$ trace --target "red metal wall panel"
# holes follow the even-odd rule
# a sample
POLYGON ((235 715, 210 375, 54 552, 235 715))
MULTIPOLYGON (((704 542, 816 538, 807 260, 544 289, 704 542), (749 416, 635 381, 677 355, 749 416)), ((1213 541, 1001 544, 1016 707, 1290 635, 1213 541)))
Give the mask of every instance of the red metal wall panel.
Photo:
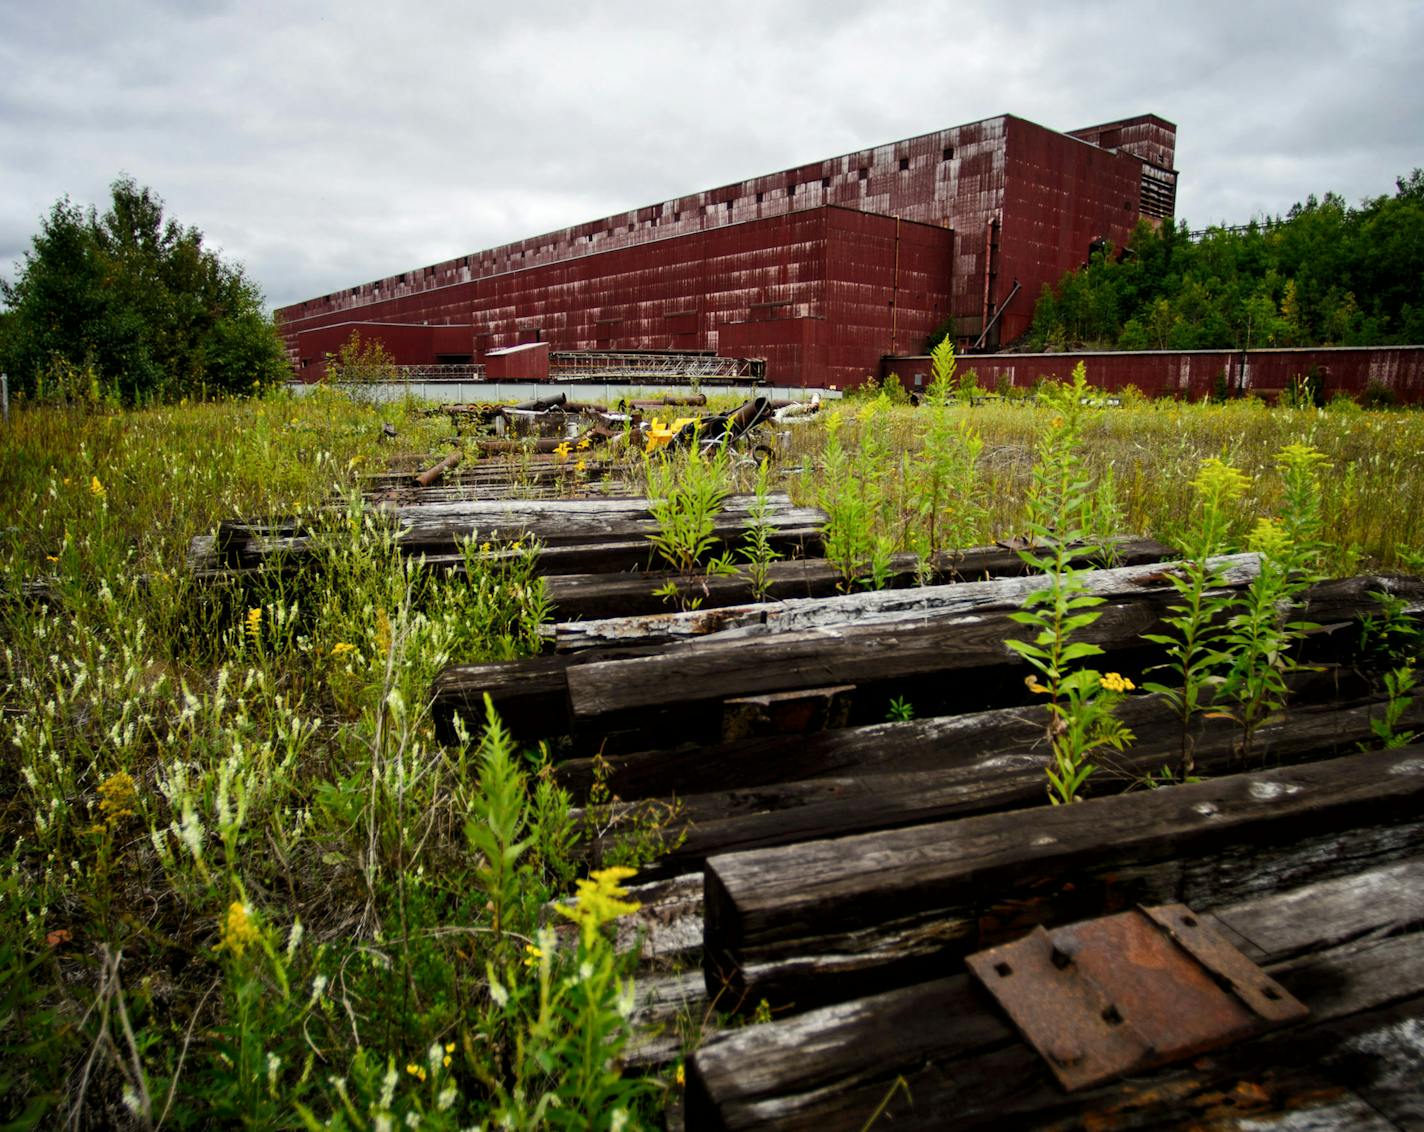
MULTIPOLYGON (((822 207, 709 230, 376 302, 362 309, 374 318, 416 320, 451 318, 466 326, 459 333, 474 339, 476 354, 487 361, 489 350, 537 339, 559 350, 598 349, 632 350, 715 349, 728 356, 766 357, 771 382, 820 386, 853 384, 876 372, 881 354, 917 346, 948 311, 953 234, 946 230, 838 208, 822 207), (728 326, 741 327, 724 341, 728 326)), ((427 338, 436 328, 414 324, 387 340, 401 362, 433 361, 427 338)), ((312 328, 335 316, 316 314, 286 324, 298 336, 303 359, 320 339, 312 328)))
POLYGON ((997 303, 1007 296, 1016 278, 1022 289, 1001 315, 999 340, 1008 344, 1023 334, 1031 324, 1034 305, 1044 285, 1055 285, 1064 273, 1086 264, 1093 241, 1104 238, 1119 248, 1126 245, 1136 224, 1141 161, 1131 155, 1110 153, 1062 134, 1014 120, 1006 148, 1005 185, 999 255, 991 300, 997 303))
POLYGON ((486 377, 490 380, 527 381, 546 381, 550 375, 550 352, 548 342, 539 342, 494 351, 485 355, 486 377))
MULTIPOLYGON (((1228 389, 1276 399, 1298 377, 1312 375, 1320 381, 1326 397, 1342 392, 1359 398, 1372 384, 1388 389, 1403 403, 1424 403, 1424 346, 1360 348, 1272 349, 1250 351, 1136 352, 970 355, 959 358, 959 371, 976 370, 981 387, 993 388, 1001 379, 1018 388, 1030 387, 1041 378, 1067 380, 1080 360, 1094 386, 1116 391, 1130 384, 1150 395, 1199 399, 1213 392, 1223 379, 1228 389)), ((895 371, 907 385, 918 375, 927 383, 931 360, 926 356, 884 358, 881 375, 895 371)))

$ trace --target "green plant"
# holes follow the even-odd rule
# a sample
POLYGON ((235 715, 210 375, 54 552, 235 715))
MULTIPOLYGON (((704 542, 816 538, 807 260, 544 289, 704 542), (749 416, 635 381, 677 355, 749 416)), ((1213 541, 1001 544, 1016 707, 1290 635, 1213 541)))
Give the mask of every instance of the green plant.
POLYGON ((1079 446, 1086 413, 1086 375, 1080 362, 1071 385, 1048 388, 1041 395, 1054 414, 1041 434, 1029 497, 1028 528, 1035 549, 1019 552, 1026 563, 1046 575, 1047 585, 1030 593, 1012 619, 1037 631, 1032 642, 1010 639, 1004 643, 1038 672, 1025 680, 1030 691, 1048 696, 1047 736, 1052 750, 1052 765, 1048 768, 1049 796, 1054 805, 1077 802, 1083 786, 1096 767, 1088 760, 1093 751, 1105 748, 1120 750, 1133 740, 1132 732, 1114 715, 1122 694, 1133 689, 1132 682, 1118 674, 1071 667, 1077 662, 1102 653, 1100 646, 1071 638, 1097 621, 1103 598, 1087 593, 1081 570, 1072 568, 1069 545, 1083 538, 1082 520, 1090 499, 1091 485, 1083 478, 1079 446))
POLYGON ((946 335, 931 349, 932 380, 926 391, 927 404, 936 407, 948 406, 954 399, 957 391, 954 381, 957 366, 953 338, 946 335))
POLYGON ((731 490, 725 449, 717 446, 705 452, 696 442, 686 451, 645 458, 650 508, 658 529, 647 537, 657 552, 679 576, 654 591, 655 595, 677 602, 682 609, 696 609, 703 599, 691 592, 699 577, 735 572, 726 556, 702 562, 718 542, 715 532, 716 521, 731 490))
POLYGON ((374 403, 376 386, 393 382, 397 374, 393 356, 380 339, 363 339, 358 331, 353 330, 334 354, 327 354, 324 381, 344 386, 353 398, 374 403))
POLYGON ((1370 727, 1380 747, 1387 749, 1399 748, 1413 743, 1418 736, 1417 731, 1399 731, 1399 723, 1404 713, 1413 702, 1412 692, 1417 685, 1416 672, 1412 667, 1406 666, 1384 673, 1384 681, 1388 695, 1385 712, 1382 718, 1370 720, 1370 727))
POLYGON ((1145 690, 1161 695, 1171 706, 1181 720, 1181 746, 1177 769, 1178 780, 1184 781, 1194 773, 1192 719, 1205 708, 1211 689, 1222 681, 1218 671, 1229 658, 1218 642, 1222 631, 1221 621, 1234 600, 1229 594, 1215 593, 1222 577, 1210 560, 1224 550, 1231 529, 1234 506, 1250 485, 1243 473, 1216 457, 1205 460, 1192 484, 1195 500, 1193 520, 1177 544, 1184 558, 1164 576, 1181 600, 1169 608, 1163 620, 1171 631, 1164 634, 1144 634, 1144 638, 1167 648, 1168 662, 1161 667, 1173 672, 1176 684, 1144 683, 1145 690))
POLYGON ((1257 730, 1284 710, 1288 697, 1288 676, 1303 667, 1293 653, 1297 644, 1316 624, 1291 618, 1305 589, 1320 577, 1317 572, 1329 548, 1322 540, 1319 471, 1328 464, 1322 454, 1310 446, 1298 443, 1285 446, 1276 456, 1284 490, 1280 519, 1260 519, 1252 533, 1251 546, 1261 557, 1259 572, 1249 585, 1237 612, 1229 618, 1221 645, 1231 660, 1218 694, 1220 713, 1234 719, 1243 730, 1238 753, 1249 760, 1257 730))
POLYGON ((890 701, 886 717, 887 722, 908 722, 914 718, 914 707, 905 697, 894 697, 890 701))
POLYGON ((904 484, 905 544, 917 556, 919 581, 926 582, 935 574, 938 556, 943 553, 955 554, 980 536, 986 525, 987 510, 982 497, 978 463, 985 444, 977 431, 965 421, 954 421, 945 409, 934 408, 921 452, 902 456, 901 478, 904 484))
POLYGON ((858 416, 862 432, 860 451, 853 453, 842 440, 845 417, 838 411, 828 415, 823 471, 816 495, 828 517, 823 536, 826 557, 836 568, 840 576, 839 588, 846 592, 867 581, 876 589, 884 583, 886 566, 894 544, 880 528, 886 498, 883 475, 888 456, 887 443, 876 425, 886 407, 880 398, 867 403, 858 416))
POLYGON ((599 754, 593 761, 593 778, 584 812, 584 824, 592 840, 600 865, 639 868, 680 847, 686 841, 687 833, 683 804, 675 798, 669 801, 653 798, 625 803, 608 787, 611 765, 599 754))
POLYGON ((749 525, 739 552, 746 564, 745 572, 750 584, 754 600, 763 601, 770 589, 771 564, 782 556, 771 545, 769 521, 772 509, 770 501, 770 464, 766 459, 758 462, 754 486, 754 498, 749 513, 749 525))

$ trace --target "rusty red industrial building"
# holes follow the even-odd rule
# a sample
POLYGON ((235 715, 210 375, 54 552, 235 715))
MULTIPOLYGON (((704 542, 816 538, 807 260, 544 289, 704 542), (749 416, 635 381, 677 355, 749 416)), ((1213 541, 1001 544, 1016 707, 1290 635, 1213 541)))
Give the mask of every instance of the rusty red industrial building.
POLYGON ((771 383, 843 388, 879 371, 882 356, 919 352, 929 334, 949 319, 960 346, 996 347, 1026 331, 1039 290, 1084 262, 1097 241, 1123 245, 1141 217, 1170 221, 1175 207, 1175 125, 1149 115, 1063 133, 1004 115, 726 185, 313 298, 277 311, 289 355, 304 378, 320 374, 326 356, 354 330, 383 340, 401 364, 480 362, 493 350, 536 341, 558 350, 712 350, 724 356, 764 358, 771 383))

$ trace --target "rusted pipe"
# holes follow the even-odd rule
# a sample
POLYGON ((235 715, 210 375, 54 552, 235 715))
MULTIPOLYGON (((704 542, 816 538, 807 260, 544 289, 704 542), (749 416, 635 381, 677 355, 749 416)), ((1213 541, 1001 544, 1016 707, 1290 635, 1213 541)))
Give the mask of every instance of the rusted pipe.
POLYGON ((462 461, 462 453, 456 451, 430 468, 415 477, 415 483, 421 487, 428 487, 439 481, 447 471, 457 466, 462 461))

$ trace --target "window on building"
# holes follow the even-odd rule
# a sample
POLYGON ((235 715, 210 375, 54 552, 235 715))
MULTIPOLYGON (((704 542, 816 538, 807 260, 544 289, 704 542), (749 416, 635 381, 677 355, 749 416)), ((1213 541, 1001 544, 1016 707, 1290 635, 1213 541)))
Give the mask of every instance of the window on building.
POLYGON ((858 177, 860 181, 864 181, 868 179, 868 168, 863 166, 858 169, 858 177))
POLYGON ((908 171, 910 162, 907 156, 899 159, 898 167, 900 171, 908 171))
POLYGON ((942 159, 947 162, 953 160, 955 155, 954 148, 951 146, 946 146, 942 152, 942 159))
POLYGON ((729 199, 725 204, 725 210, 730 213, 733 209, 733 202, 729 199))
POLYGON ((831 178, 827 176, 822 178, 821 183, 823 189, 829 189, 831 182, 831 178))
POLYGON ((796 188, 796 184, 789 184, 786 191, 788 198, 792 198, 795 196, 796 188))
POLYGON ((756 193, 756 201, 758 204, 763 203, 764 194, 761 190, 756 193))

